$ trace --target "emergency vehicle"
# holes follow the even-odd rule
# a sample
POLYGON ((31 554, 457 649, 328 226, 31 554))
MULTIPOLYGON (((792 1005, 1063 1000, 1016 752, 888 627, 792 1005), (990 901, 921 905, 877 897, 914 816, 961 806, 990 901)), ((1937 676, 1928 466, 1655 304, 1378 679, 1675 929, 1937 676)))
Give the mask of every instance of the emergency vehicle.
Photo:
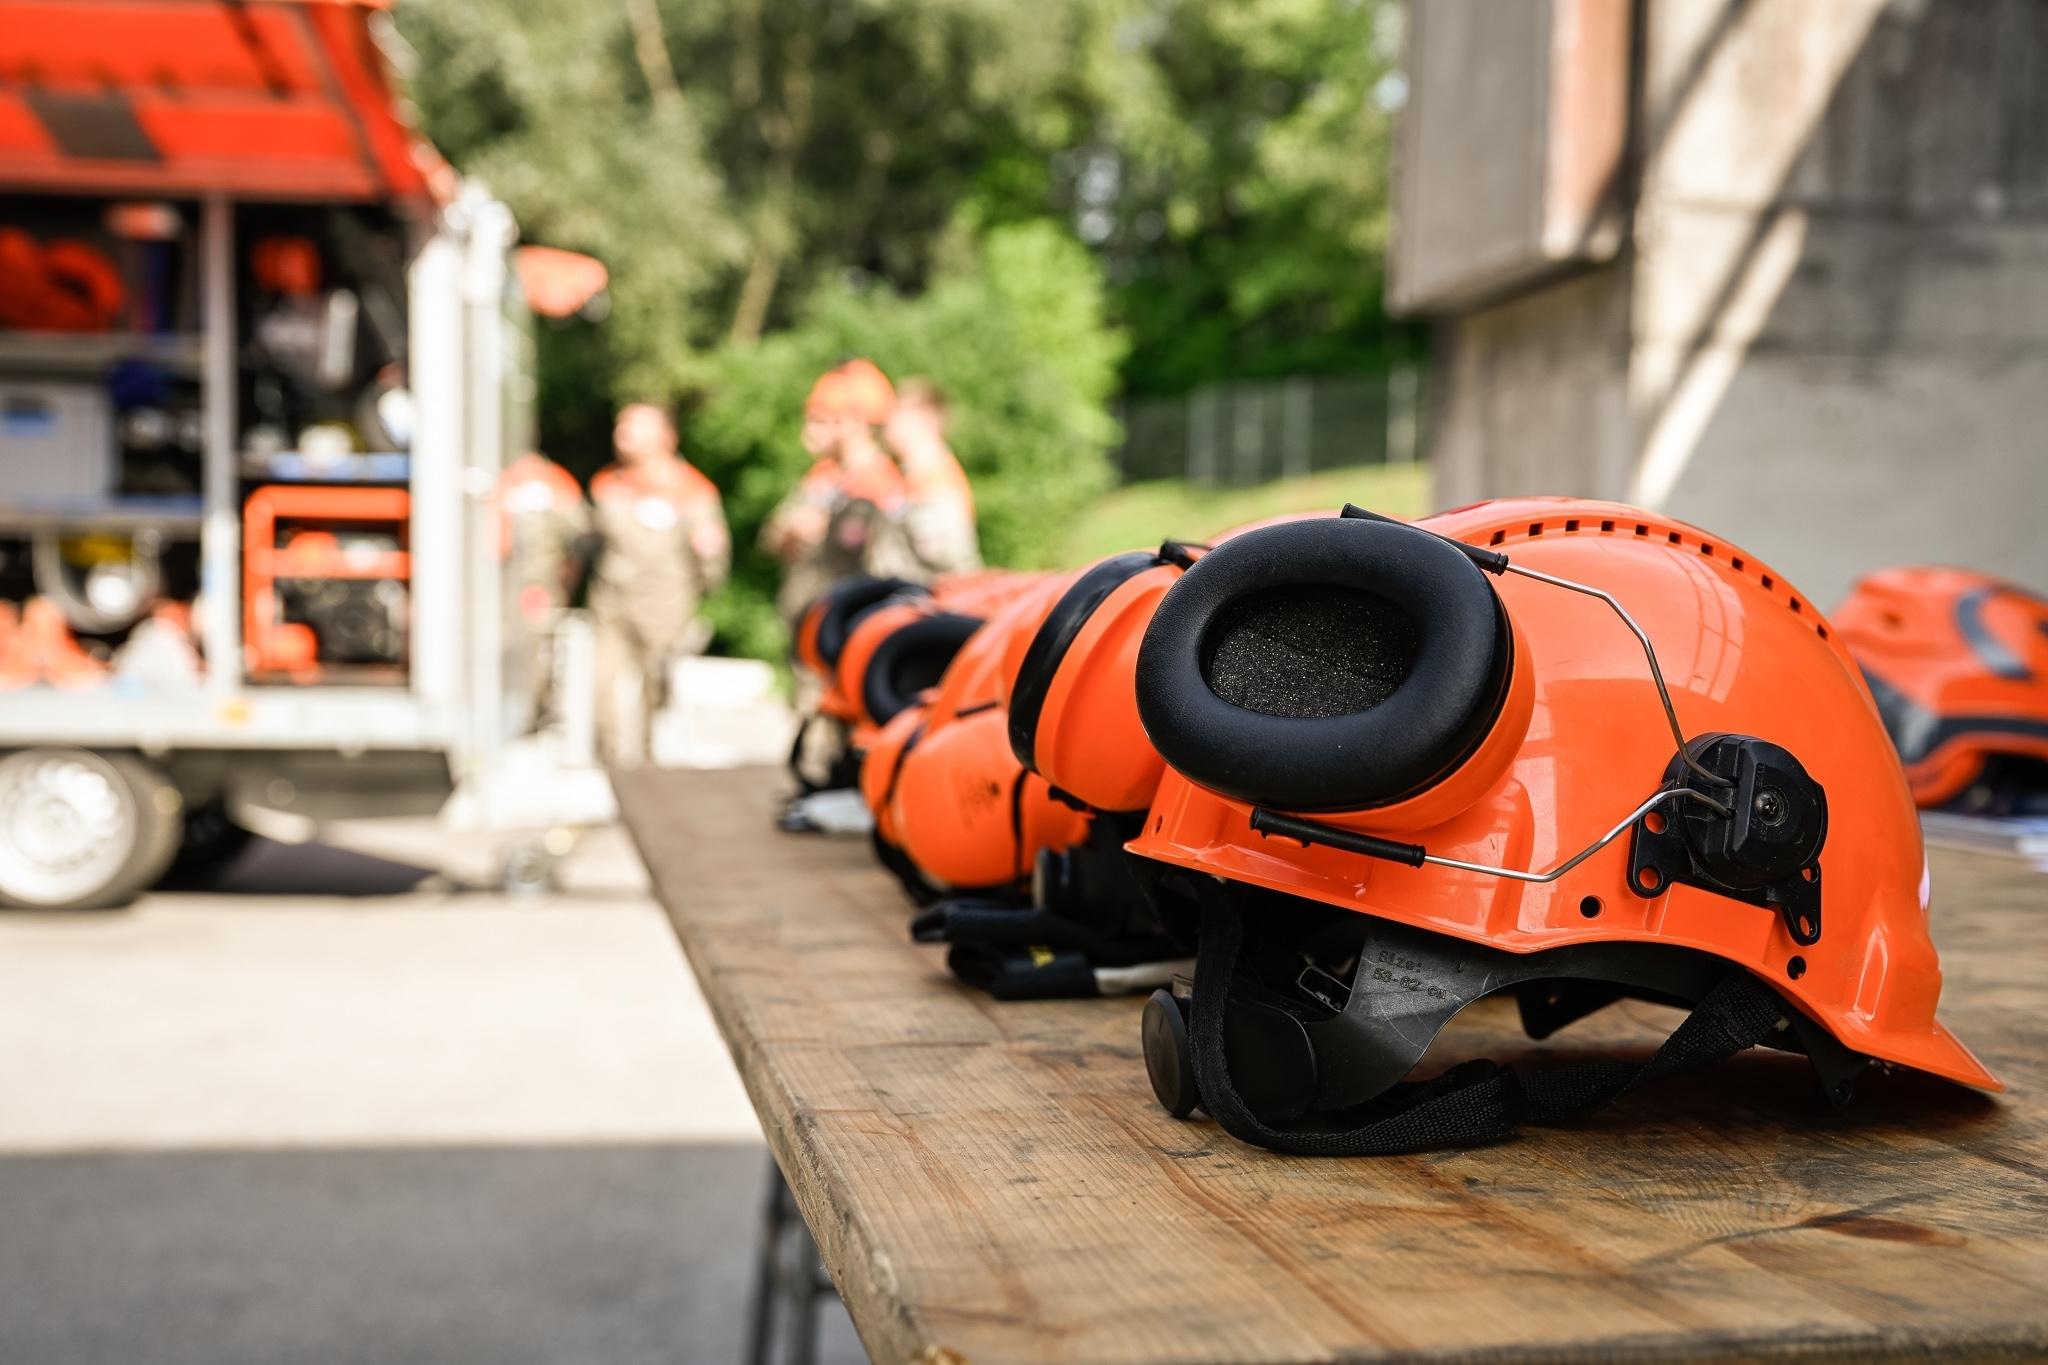
POLYGON ((116 903, 158 880, 170 865, 223 856, 252 824, 436 811, 456 785, 491 770, 509 731, 496 482, 507 460, 531 446, 531 342, 509 211, 455 174, 411 128, 387 58, 394 41, 382 4, 353 0, 0 0, 0 904, 61 908, 116 903))

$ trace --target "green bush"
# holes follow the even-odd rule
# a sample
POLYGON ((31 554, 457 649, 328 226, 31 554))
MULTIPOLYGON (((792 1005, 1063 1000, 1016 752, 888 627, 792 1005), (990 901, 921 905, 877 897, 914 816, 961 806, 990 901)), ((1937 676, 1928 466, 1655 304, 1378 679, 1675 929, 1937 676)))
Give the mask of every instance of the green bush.
POLYGON ((809 466, 799 442, 803 402, 816 376, 850 355, 866 355, 894 378, 924 374, 945 389, 953 408, 952 443, 975 487, 984 555, 991 564, 1038 567, 1059 561, 1065 527, 1112 482, 1107 454, 1119 433, 1108 408, 1125 342, 1105 321, 1102 280, 1091 256, 1057 225, 1037 222, 995 228, 953 252, 961 259, 915 298, 881 288, 830 287, 807 298, 796 326, 755 343, 728 345, 704 359, 704 397, 683 420, 684 452, 723 489, 737 551, 733 587, 708 607, 725 650, 778 660, 786 649, 786 634, 772 607, 778 566, 755 547, 760 526, 772 507, 809 466))

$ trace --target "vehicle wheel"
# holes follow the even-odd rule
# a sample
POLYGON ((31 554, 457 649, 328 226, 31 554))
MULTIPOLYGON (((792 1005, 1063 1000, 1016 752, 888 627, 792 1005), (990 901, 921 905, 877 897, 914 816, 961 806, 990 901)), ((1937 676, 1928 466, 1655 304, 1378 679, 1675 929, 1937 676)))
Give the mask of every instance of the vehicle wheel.
POLYGON ((235 823, 222 802, 214 801, 188 807, 184 810, 182 837, 176 852, 161 880, 161 885, 181 889, 205 885, 246 850, 255 837, 253 832, 235 823))
POLYGON ((0 756, 0 907, 59 910, 100 908, 124 903, 161 877, 176 852, 182 832, 182 805, 177 788, 153 766, 135 756, 43 747, 0 756))

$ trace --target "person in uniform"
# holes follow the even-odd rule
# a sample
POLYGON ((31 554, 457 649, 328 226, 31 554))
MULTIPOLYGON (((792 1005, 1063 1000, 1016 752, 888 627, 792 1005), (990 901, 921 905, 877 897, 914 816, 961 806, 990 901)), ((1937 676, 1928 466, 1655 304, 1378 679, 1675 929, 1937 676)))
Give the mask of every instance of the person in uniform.
POLYGON ((679 456, 677 432, 668 415, 653 404, 635 403, 620 412, 613 435, 617 461, 597 474, 590 487, 601 548, 591 582, 589 603, 596 640, 599 744, 612 763, 640 762, 648 756, 653 716, 666 701, 670 665, 680 656, 701 651, 709 640, 711 626, 698 615, 703 598, 723 587, 730 569, 730 541, 719 492, 709 479, 679 456), (638 681, 637 722, 630 737, 621 722, 621 692, 638 681))
POLYGON ((927 574, 934 577, 975 571, 982 568, 973 495, 969 481, 947 440, 948 408, 944 393, 932 380, 914 377, 903 382, 883 434, 900 467, 906 491, 902 526, 910 548, 927 574))
POLYGON ((876 437, 894 407, 895 395, 886 377, 870 362, 856 358, 820 377, 807 399, 801 439, 813 462, 808 472, 775 509, 762 529, 762 546, 784 564, 784 580, 776 604, 792 626, 808 606, 834 582, 859 573, 920 579, 928 577, 910 550, 901 524, 907 496, 901 474, 876 437))
POLYGON ((532 732, 544 722, 552 697, 554 629, 569 601, 584 540, 591 533, 591 518, 581 485, 567 470, 538 451, 530 451, 504 469, 496 495, 500 555, 505 567, 504 594, 506 613, 506 676, 513 694, 530 699, 523 731, 532 732))

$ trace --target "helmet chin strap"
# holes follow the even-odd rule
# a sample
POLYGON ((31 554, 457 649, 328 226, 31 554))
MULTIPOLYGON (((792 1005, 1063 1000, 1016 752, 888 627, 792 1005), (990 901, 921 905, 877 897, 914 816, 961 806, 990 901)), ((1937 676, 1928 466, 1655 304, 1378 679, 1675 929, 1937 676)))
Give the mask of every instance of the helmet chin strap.
POLYGON ((1042 850, 1036 859, 1028 893, 944 897, 923 908, 910 923, 915 942, 948 944, 948 970, 965 983, 1002 1000, 1090 997, 1150 990, 1194 969, 1185 942, 1170 934, 1132 871, 1133 859, 1123 846, 1136 832, 1131 817, 1098 812, 1082 842, 1060 850, 1042 850))
MULTIPOLYGON (((1522 1122, 1555 1123, 1585 1114, 1644 1085, 1717 1062, 1793 1030, 1801 1044, 1813 1044, 1813 1028, 1767 984, 1740 968, 1729 968, 1707 987, 1693 1011, 1647 1063, 1591 1062, 1527 1071, 1486 1061, 1466 1062, 1427 1082, 1396 1081, 1351 1108, 1321 1110, 1323 1122, 1281 1124, 1258 1116, 1238 1092, 1229 1057, 1227 1025, 1243 942, 1243 916, 1224 888, 1203 878, 1199 949, 1188 1036, 1197 1100, 1233 1138, 1272 1150, 1303 1155, 1352 1156, 1390 1155, 1488 1143, 1509 1136, 1522 1122)), ((1418 1057, 1437 1028, 1427 1026, 1422 1036, 1400 1038, 1418 1057)), ((1846 1080, 1830 1089, 1831 1098, 1846 1098, 1846 1080)), ((1396 992, 1416 989, 1396 977, 1396 992)), ((1389 1018, 1385 1026, 1400 1031, 1400 1020, 1389 1018)), ((1361 983, 1371 965, 1360 964, 1361 983)), ((1450 1014, 1466 1001, 1453 1000, 1450 1014)), ((1169 998, 1162 1007, 1179 1009, 1169 998)))

